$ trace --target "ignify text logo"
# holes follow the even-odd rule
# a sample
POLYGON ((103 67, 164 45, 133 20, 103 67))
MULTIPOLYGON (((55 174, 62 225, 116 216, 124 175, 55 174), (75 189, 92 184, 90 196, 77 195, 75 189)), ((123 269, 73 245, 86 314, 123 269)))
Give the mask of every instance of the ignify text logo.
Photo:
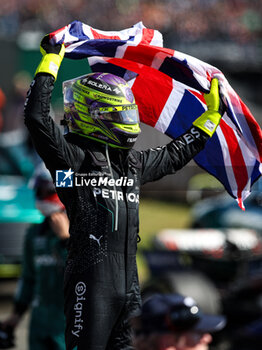
POLYGON ((73 187, 73 176, 74 172, 70 170, 72 169, 71 168, 68 170, 57 170, 56 173, 56 187, 73 187))
POLYGON ((86 299, 84 296, 84 295, 86 292, 86 284, 83 282, 81 281, 76 284, 75 289, 76 298, 76 302, 74 305, 75 314, 73 330, 71 331, 74 336, 79 337, 79 334, 82 329, 83 329, 83 324, 82 326, 83 321, 82 317, 83 303, 86 299))

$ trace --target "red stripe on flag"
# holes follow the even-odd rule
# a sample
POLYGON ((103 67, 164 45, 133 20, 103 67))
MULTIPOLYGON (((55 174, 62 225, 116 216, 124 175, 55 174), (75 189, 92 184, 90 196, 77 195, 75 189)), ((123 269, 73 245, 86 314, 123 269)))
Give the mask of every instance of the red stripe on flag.
POLYGON ((154 36, 154 31, 155 30, 151 29, 144 28, 142 31, 142 39, 140 43, 141 44, 150 44, 150 43, 152 40, 154 36))
POLYGON ((223 119, 221 119, 220 126, 226 140, 233 170, 237 184, 237 195, 239 202, 240 205, 242 201, 242 192, 246 185, 248 180, 248 175, 245 162, 243 157, 242 152, 237 139, 233 130, 233 129, 228 126, 223 119))
POLYGON ((211 76, 209 72, 210 71, 206 71, 206 74, 207 80, 211 82, 211 76))
POLYGON ((113 35, 108 35, 102 34, 96 31, 92 28, 90 27, 92 33, 94 37, 94 39, 107 39, 120 40, 120 37, 116 35, 115 36, 113 35))
POLYGON ((160 53, 164 53, 167 57, 173 56, 174 52, 174 50, 163 48, 159 48, 159 47, 140 44, 136 46, 128 46, 125 52, 123 59, 129 60, 134 62, 141 63, 147 66, 151 66, 154 59, 156 55, 160 53))
POLYGON ((64 27, 57 30, 49 34, 49 38, 51 39, 58 34, 66 30, 68 26, 64 26, 64 27))
POLYGON ((204 98, 204 93, 202 93, 195 91, 189 89, 188 91, 198 98, 198 99, 206 105, 206 102, 204 98))
POLYGON ((259 155, 260 159, 260 162, 262 162, 262 133, 261 129, 248 108, 243 102, 241 99, 239 99, 243 113, 249 126, 251 132, 255 143, 258 150, 259 155))
POLYGON ((160 72, 153 68, 140 64, 126 60, 114 58, 110 58, 106 60, 111 63, 129 70, 139 74, 136 79, 132 87, 133 92, 139 109, 140 116, 140 120, 146 124, 154 127, 162 111, 173 88, 172 79, 163 73, 160 72))

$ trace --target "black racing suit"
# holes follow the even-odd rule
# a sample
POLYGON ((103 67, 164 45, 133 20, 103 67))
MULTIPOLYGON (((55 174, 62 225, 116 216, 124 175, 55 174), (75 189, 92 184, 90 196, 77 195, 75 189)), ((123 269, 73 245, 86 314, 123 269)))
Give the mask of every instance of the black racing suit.
POLYGON ((128 318, 139 310, 141 301, 137 274, 136 255, 139 226, 138 210, 140 186, 147 182, 157 180, 168 174, 174 173, 181 168, 203 148, 208 137, 205 133, 193 126, 188 132, 165 146, 140 152, 133 150, 127 151, 111 148, 99 143, 71 133, 64 135, 49 115, 50 102, 54 79, 49 74, 38 74, 31 85, 25 107, 25 121, 37 150, 56 181, 56 170, 74 170, 74 187, 57 187, 58 195, 65 206, 70 220, 70 240, 64 287, 65 298, 66 330, 66 338, 67 350, 78 349, 98 350, 131 349, 128 318))

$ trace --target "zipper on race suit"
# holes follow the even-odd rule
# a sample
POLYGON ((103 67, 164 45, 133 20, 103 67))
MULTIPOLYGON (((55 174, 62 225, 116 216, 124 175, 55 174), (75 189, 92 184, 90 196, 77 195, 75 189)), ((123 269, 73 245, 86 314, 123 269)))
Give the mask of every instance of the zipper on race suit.
MULTIPOLYGON (((115 183, 114 181, 114 186, 115 202, 115 226, 114 228, 116 232, 118 229, 119 212, 119 208, 117 194, 115 183)), ((111 178, 114 179, 111 163, 109 155, 108 146, 108 144, 106 144, 106 156, 109 169, 111 178)))

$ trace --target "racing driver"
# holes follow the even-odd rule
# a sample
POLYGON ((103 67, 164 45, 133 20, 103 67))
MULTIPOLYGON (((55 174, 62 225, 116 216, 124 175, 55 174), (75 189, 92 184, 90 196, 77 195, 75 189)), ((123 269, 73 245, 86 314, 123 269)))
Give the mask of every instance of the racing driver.
POLYGON ((64 83, 64 96, 65 120, 69 130, 65 136, 49 115, 51 95, 65 49, 63 44, 52 46, 49 42, 49 37, 45 36, 40 46, 43 57, 37 69, 25 103, 25 123, 28 128, 37 151, 44 161, 56 183, 58 195, 65 206, 70 222, 70 235, 64 285, 66 326, 66 350, 125 350, 132 349, 131 340, 131 328, 127 320, 140 309, 140 293, 137 274, 136 253, 139 228, 138 218, 139 192, 140 186, 148 182, 157 180, 180 169, 204 148, 206 142, 213 134, 220 120, 218 79, 212 79, 211 93, 204 95, 209 109, 195 120, 191 128, 185 133, 165 146, 140 152, 132 148, 140 131, 138 110, 131 90, 124 79, 109 73, 91 73, 64 83), (61 172, 65 175, 61 179, 61 172))

